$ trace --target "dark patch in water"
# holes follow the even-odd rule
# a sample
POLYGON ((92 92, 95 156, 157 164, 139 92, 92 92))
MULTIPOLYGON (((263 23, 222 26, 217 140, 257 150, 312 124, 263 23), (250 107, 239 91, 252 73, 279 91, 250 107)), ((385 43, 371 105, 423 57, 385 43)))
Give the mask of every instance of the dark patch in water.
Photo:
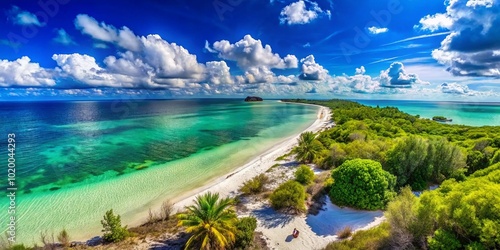
POLYGON ((61 189, 61 187, 53 187, 49 189, 51 191, 55 191, 61 189))

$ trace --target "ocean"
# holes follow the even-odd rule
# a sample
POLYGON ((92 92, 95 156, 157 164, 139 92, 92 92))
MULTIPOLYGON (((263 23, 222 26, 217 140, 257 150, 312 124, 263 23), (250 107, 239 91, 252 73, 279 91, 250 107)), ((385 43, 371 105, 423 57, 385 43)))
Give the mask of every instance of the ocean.
POLYGON ((390 106, 399 108, 402 111, 412 115, 420 115, 420 117, 430 119, 434 116, 445 116, 453 121, 448 124, 459 124, 473 126, 500 126, 500 102, 495 102, 483 103, 477 102, 473 103, 469 102, 444 102, 418 101, 396 100, 353 100, 365 105, 374 107, 378 105, 382 107, 390 106))
MULTIPOLYGON (((168 199, 173 201, 187 191, 200 187, 208 182, 231 172, 278 143, 310 126, 315 120, 319 107, 270 101, 247 103, 240 100, 220 99, 204 99, 200 100, 139 100, 62 102, 0 102, 1 138, 0 147, 5 151, 0 155, 5 171, 8 166, 7 135, 15 133, 15 183, 16 191, 15 202, 17 241, 30 244, 39 241, 40 232, 59 233, 64 227, 75 240, 89 238, 100 234, 102 216, 109 208, 121 215, 123 223, 127 224, 137 219, 138 214, 147 214, 148 209, 168 199)), ((0 218, 2 222, 2 233, 7 230, 9 198, 4 195, 0 199, 0 218)), ((0 185, 3 191, 9 189, 7 171, 4 172, 0 185)))

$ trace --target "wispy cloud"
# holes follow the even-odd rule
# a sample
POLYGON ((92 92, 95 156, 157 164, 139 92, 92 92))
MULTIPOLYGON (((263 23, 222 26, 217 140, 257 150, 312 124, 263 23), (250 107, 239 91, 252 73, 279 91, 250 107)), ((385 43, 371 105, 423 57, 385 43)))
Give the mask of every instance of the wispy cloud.
POLYGON ((13 22, 13 24, 24 26, 34 25, 37 26, 41 27, 46 25, 45 23, 41 23, 36 15, 27 11, 22 10, 17 6, 12 6, 12 7, 8 12, 9 19, 13 22))
POLYGON ((400 57, 392 57, 390 58, 386 58, 378 60, 368 63, 369 64, 374 64, 383 62, 395 60, 396 59, 400 57))
POLYGON ((370 33, 376 35, 376 34, 380 34, 388 32, 389 29, 387 28, 381 28, 373 26, 371 27, 369 27, 368 30, 370 33))
POLYGON ((315 44, 315 45, 319 45, 338 35, 343 32, 343 30, 340 30, 336 31, 330 34, 316 43, 315 44))
POLYGON ((423 35, 411 37, 400 40, 393 42, 382 45, 382 46, 386 46, 400 43, 410 41, 421 39, 438 36, 447 35, 451 33, 452 32, 439 32, 441 33, 436 33, 423 35))
POLYGON ((57 32, 57 36, 52 40, 55 42, 65 45, 76 45, 76 43, 68 33, 63 29, 58 29, 57 32))

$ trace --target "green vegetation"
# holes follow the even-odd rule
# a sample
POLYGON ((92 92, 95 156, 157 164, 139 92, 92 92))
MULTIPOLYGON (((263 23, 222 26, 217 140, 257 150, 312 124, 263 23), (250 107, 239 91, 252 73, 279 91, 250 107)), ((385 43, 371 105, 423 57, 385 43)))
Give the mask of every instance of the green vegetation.
POLYGON ((303 132, 298 140, 298 146, 294 149, 294 153, 296 153, 297 160, 303 163, 311 163, 316 160, 317 160, 320 153, 324 146, 319 141, 315 139, 315 134, 312 132, 303 132))
POLYGON ((259 174, 253 178, 243 183, 243 185, 240 189, 241 192, 246 195, 255 194, 261 193, 264 189, 264 185, 268 183, 269 182, 269 178, 264 174, 259 174))
POLYGON ((305 189, 298 181, 291 180, 282 184, 272 193, 270 197, 271 203, 274 208, 278 210, 282 209, 295 212, 301 212, 305 210, 305 205, 304 203, 306 198, 306 194, 305 189))
POLYGON ((314 154, 305 154, 309 157, 298 157, 299 160, 304 158, 326 169, 338 167, 345 161, 359 158, 375 160, 381 163, 384 169, 397 176, 397 187, 409 185, 415 190, 425 190, 429 184, 439 184, 447 178, 463 179, 465 174, 469 175, 492 164, 500 161, 500 126, 490 126, 476 127, 461 125, 446 124, 406 114, 393 107, 368 107, 355 102, 340 100, 321 101, 287 100, 293 102, 303 102, 325 106, 331 108, 336 126, 320 133, 316 137, 309 135, 306 145, 312 145, 314 141, 319 141, 321 145, 315 144, 314 154), (411 162, 413 156, 418 156, 415 162, 411 162), (402 160, 405 164, 395 164, 402 160), (419 152, 411 152, 414 148, 419 152))
MULTIPOLYGON (((382 248, 407 249, 500 249, 500 206, 500 126, 489 126, 477 127, 447 124, 406 114, 393 107, 375 108, 344 100, 319 101, 287 100, 322 105, 331 108, 336 126, 321 132, 315 136, 313 141, 319 141, 321 145, 315 146, 315 153, 305 159, 325 169, 333 168, 331 190, 332 201, 340 205, 344 205, 369 208, 367 205, 356 205, 375 203, 379 208, 390 199, 392 192, 390 184, 393 178, 388 179, 386 193, 372 185, 367 185, 368 189, 373 188, 379 192, 373 201, 357 200, 355 191, 360 190, 360 183, 372 182, 369 177, 362 180, 364 176, 370 176, 357 168, 345 172, 343 164, 359 159, 373 160, 379 164, 376 169, 382 169, 395 176, 395 188, 401 188, 401 194, 387 205, 386 218, 387 216, 386 234, 374 235, 368 244, 360 244, 356 233, 350 241, 344 241, 330 245, 327 249, 377 249, 382 248), (414 196, 410 190, 424 190, 433 184, 441 184, 439 189, 431 191, 424 191, 419 199, 414 196)), ((446 117, 435 117, 445 121, 446 117)))
POLYGON ((234 249, 246 249, 252 245, 253 240, 254 236, 254 232, 257 227, 257 219, 253 217, 246 217, 239 219, 236 225, 237 231, 235 239, 234 249))
POLYGON ((111 210, 107 211, 103 218, 104 219, 100 221, 103 226, 103 228, 102 232, 104 232, 103 236, 103 240, 108 243, 113 242, 119 242, 123 240, 129 236, 129 233, 126 226, 122 226, 121 223, 121 219, 120 215, 114 215, 112 208, 111 210))
POLYGON ((399 194, 392 202, 389 203, 385 216, 387 218, 387 222, 391 225, 391 234, 390 245, 395 249, 410 249, 415 247, 422 248, 425 246, 425 242, 426 236, 432 233, 432 220, 431 220, 428 208, 420 207, 417 206, 418 200, 408 187, 404 187, 399 194), (418 209, 420 209, 420 214, 418 214, 418 209))
POLYGON ((387 153, 385 169, 397 177, 397 186, 402 187, 410 184, 414 190, 424 190, 427 186, 427 182, 438 183, 451 177, 462 179, 464 178, 463 174, 466 165, 465 158, 459 147, 449 142, 444 138, 438 139, 425 139, 421 137, 413 136, 409 136, 400 141, 387 153))
POLYGON ((359 159, 345 161, 341 166, 332 171, 332 177, 334 180, 330 190, 330 196, 333 202, 341 206, 348 206, 363 209, 373 210, 385 208, 386 204, 395 196, 394 187, 396 179, 393 175, 383 170, 381 164, 373 160, 359 159))
POLYGON ((384 222, 378 226, 372 228, 367 230, 358 231, 354 234, 350 240, 346 240, 334 242, 330 243, 324 250, 344 250, 361 249, 365 250, 386 249, 387 247, 387 243, 390 237, 390 225, 384 222))
POLYGON ((25 250, 34 249, 32 248, 27 247, 23 244, 17 244, 10 246, 4 249, 9 250, 25 250))
POLYGON ((289 152, 276 158, 275 161, 282 161, 287 159, 292 153, 293 152, 289 152))
POLYGON ((237 230, 236 225, 238 221, 235 212, 232 207, 234 202, 229 198, 219 199, 219 193, 213 194, 209 192, 208 193, 198 196, 195 201, 195 205, 186 207, 187 212, 178 215, 178 226, 185 226, 187 232, 192 234, 185 246, 185 249, 197 248, 198 249, 224 249, 234 243, 237 230))
POLYGON ((65 229, 64 229, 58 234, 57 239, 61 245, 65 248, 69 247, 71 242, 70 239, 69 235, 65 229))
POLYGON ((300 165, 296 171, 295 174, 295 180, 300 183, 304 185, 307 185, 312 183, 314 179, 314 173, 309 166, 305 165, 300 165))
POLYGON ((431 191, 425 191, 420 198, 414 197, 408 188, 403 189, 400 195, 392 202, 388 206, 386 217, 391 226, 391 245, 396 248, 424 248, 428 246, 431 249, 457 249, 461 248, 478 249, 495 249, 500 248, 500 237, 498 233, 500 229, 500 183, 500 162, 485 169, 478 171, 469 177, 465 181, 459 182, 453 179, 444 181, 438 189, 431 191))

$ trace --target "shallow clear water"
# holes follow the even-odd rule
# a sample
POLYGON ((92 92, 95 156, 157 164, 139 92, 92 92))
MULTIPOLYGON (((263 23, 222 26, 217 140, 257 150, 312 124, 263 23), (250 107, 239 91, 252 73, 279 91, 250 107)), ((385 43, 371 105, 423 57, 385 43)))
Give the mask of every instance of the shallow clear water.
POLYGON ((414 115, 419 115, 423 118, 427 118, 431 119, 434 116, 444 116, 453 120, 450 124, 460 124, 474 126, 500 126, 500 103, 481 103, 459 102, 442 102, 420 101, 388 100, 355 100, 358 102, 370 106, 375 106, 379 105, 381 107, 390 106, 399 108, 402 111, 414 115))
MULTIPOLYGON (((303 130, 314 122, 318 108, 313 106, 280 103, 275 101, 267 101, 260 103, 245 103, 239 100, 171 100, 163 101, 105 102, 49 102, 27 103, 0 103, 1 134, 16 133, 17 195, 16 199, 17 230, 18 242, 32 243, 38 241, 39 232, 46 230, 57 233, 64 228, 77 239, 82 239, 100 234, 100 221, 106 210, 113 208, 115 212, 122 215, 122 220, 125 224, 135 222, 139 217, 146 219, 148 207, 157 207, 165 199, 173 199, 186 192, 204 184, 235 169, 280 141, 303 130)), ((8 198, 0 197, 1 211, 7 211, 8 198)), ((1 221, 7 221, 7 213, 0 214, 1 221)), ((1 154, 0 162, 6 162, 6 154, 1 154)), ((6 140, 2 140, 0 147, 6 148, 6 140)), ((4 181, 1 188, 6 189, 4 181)))

